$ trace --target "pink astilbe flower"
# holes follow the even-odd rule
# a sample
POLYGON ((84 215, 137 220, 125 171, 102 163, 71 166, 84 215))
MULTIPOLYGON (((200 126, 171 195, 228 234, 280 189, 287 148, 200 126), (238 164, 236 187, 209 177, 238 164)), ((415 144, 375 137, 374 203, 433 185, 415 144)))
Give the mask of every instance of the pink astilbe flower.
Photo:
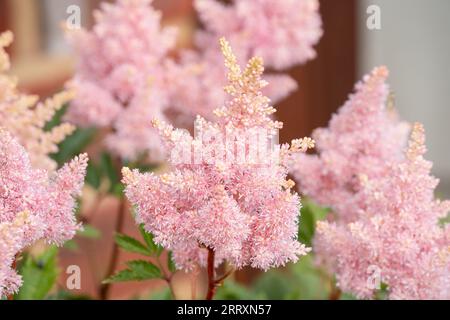
POLYGON ((306 138, 292 141, 292 146, 286 145, 269 150, 263 158, 273 160, 261 163, 251 151, 256 146, 241 138, 250 132, 251 138, 258 129, 273 135, 283 124, 273 121, 270 117, 276 110, 269 105, 269 99, 260 93, 266 82, 260 79, 263 72, 262 59, 252 57, 245 70, 241 70, 227 42, 222 39, 221 44, 228 70, 229 85, 225 89, 231 98, 224 107, 216 110, 217 122, 210 122, 198 116, 196 123, 196 134, 194 138, 188 133, 158 121, 154 122, 169 150, 186 150, 188 156, 180 160, 177 152, 172 152, 169 161, 174 168, 172 172, 157 176, 152 173, 141 174, 136 170, 123 169, 127 197, 136 208, 138 223, 144 223, 145 229, 154 234, 155 241, 173 252, 173 258, 178 268, 187 270, 206 263, 206 247, 215 251, 216 265, 225 260, 237 268, 248 265, 266 270, 271 267, 283 265, 290 261, 295 261, 310 250, 297 241, 299 200, 298 194, 291 192, 293 181, 286 181, 287 169, 284 162, 295 153, 304 151, 313 145, 313 140, 306 138), (226 137, 232 146, 229 150, 221 137, 226 137), (206 134, 210 137, 209 141, 204 141, 206 134), (200 153, 202 158, 194 160, 200 153), (239 155, 237 149, 244 151, 239 155))
MULTIPOLYGON (((319 2, 315 0, 284 0, 280 1, 266 0, 237 0, 228 5, 222 4, 215 0, 196 0, 196 7, 203 22, 209 34, 203 36, 207 41, 212 36, 222 35, 228 38, 233 47, 238 47, 240 52, 246 52, 247 57, 252 55, 261 56, 264 60, 267 67, 282 70, 305 62, 314 58, 316 54, 313 48, 322 35, 321 22, 319 12, 319 2)), ((207 45, 201 42, 202 47, 207 45)))
MULTIPOLYGON (((250 0, 234 1, 230 4, 222 4, 215 0, 197 0, 195 3, 199 16, 205 27, 206 31, 199 31, 196 36, 197 51, 182 52, 180 63, 173 65, 168 73, 173 85, 172 106, 183 112, 189 112, 209 118, 218 104, 223 104, 227 98, 223 91, 219 90, 226 82, 226 70, 221 63, 221 54, 216 46, 211 46, 221 37, 225 36, 236 50, 236 54, 240 63, 244 63, 254 55, 261 56, 268 66, 279 71, 301 64, 315 57, 314 45, 318 42, 322 34, 320 15, 318 11, 319 3, 315 0, 281 0, 275 2, 271 0, 250 0), (191 82, 186 82, 185 78, 191 78, 191 82)), ((276 102, 284 98, 298 87, 295 80, 286 74, 269 74, 265 76, 270 84, 264 89, 264 93, 276 102)))
POLYGON ((52 170, 56 169, 56 164, 48 155, 58 151, 57 144, 64 140, 66 136, 71 134, 75 128, 72 125, 65 123, 55 127, 49 131, 43 130, 46 124, 62 106, 66 103, 73 97, 73 93, 69 91, 64 91, 55 95, 42 103, 37 101, 39 97, 22 94, 17 89, 17 81, 8 74, 10 66, 9 58, 4 49, 7 46, 12 42, 13 36, 11 32, 6 32, 0 35, 0 126, 12 133, 26 149, 31 159, 33 166, 48 170, 52 170))
MULTIPOLYGON (((144 124, 151 120, 150 115, 162 116, 162 112, 167 105, 165 76, 165 66, 168 53, 175 45, 175 28, 161 28, 161 13, 152 9, 151 0, 119 0, 114 4, 102 3, 101 10, 95 11, 94 15, 96 23, 91 32, 83 29, 68 32, 68 38, 77 55, 78 61, 77 73, 68 86, 76 91, 77 95, 68 111, 67 118, 78 125, 105 127, 112 129, 112 137, 106 145, 125 159, 138 153, 145 153, 150 146, 134 139, 136 135, 145 137, 146 140, 155 140, 156 133, 151 130, 142 130, 144 124), (155 91, 150 100, 141 97, 149 95, 148 91, 155 91), (136 121, 138 117, 142 118, 140 125, 136 121), (142 131, 131 135, 132 130, 142 131), (131 117, 127 114, 141 112, 131 117)), ((153 144, 152 146, 159 152, 160 144, 153 144)))
POLYGON ((72 238, 80 226, 76 221, 74 214, 75 200, 74 198, 80 194, 87 165, 87 155, 82 155, 76 158, 56 172, 50 173, 44 170, 33 168, 29 157, 25 149, 7 132, 0 128, 0 282, 0 296, 16 291, 20 283, 20 279, 11 268, 14 256, 39 239, 44 239, 48 242, 60 245, 65 241, 72 238))
POLYGON ((362 199, 366 207, 353 223, 339 223, 319 222, 315 242, 315 250, 319 251, 321 257, 326 257, 328 267, 336 274, 338 285, 342 290, 354 293, 361 298, 372 298, 377 288, 370 284, 371 273, 377 271, 382 281, 388 285, 389 299, 450 299, 450 226, 439 226, 439 219, 445 217, 450 209, 450 201, 441 202, 435 199, 434 192, 438 180, 430 175, 431 163, 423 158, 425 151, 423 126, 415 124, 411 136, 405 159, 401 161, 394 161, 386 165, 386 175, 372 179, 362 176, 362 199))
POLYGON ((320 204, 331 208, 333 212, 340 220, 348 222, 358 216, 359 212, 363 207, 358 195, 362 187, 361 182, 358 177, 363 174, 371 179, 385 175, 386 162, 393 161, 403 158, 403 149, 406 144, 409 127, 406 123, 399 121, 394 110, 387 107, 389 91, 386 81, 388 70, 384 67, 379 67, 374 70, 355 86, 355 92, 332 118, 327 128, 316 129, 313 133, 313 137, 316 142, 317 155, 300 155, 292 170, 299 183, 301 191, 320 204))

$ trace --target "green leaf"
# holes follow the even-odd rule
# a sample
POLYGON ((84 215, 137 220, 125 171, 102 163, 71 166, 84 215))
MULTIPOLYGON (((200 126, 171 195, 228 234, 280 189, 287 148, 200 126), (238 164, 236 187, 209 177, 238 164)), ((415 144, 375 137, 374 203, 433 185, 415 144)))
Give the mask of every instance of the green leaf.
POLYGON ((141 260, 135 260, 127 262, 127 266, 142 280, 158 278, 161 278, 161 272, 158 267, 151 263, 147 261, 141 260))
POLYGON ((68 249, 69 250, 74 251, 78 250, 79 247, 75 240, 71 239, 67 241, 64 244, 64 248, 68 249))
POLYGON ((57 247, 52 246, 40 256, 36 259, 27 254, 24 261, 19 268, 19 272, 22 276, 23 284, 14 298, 20 300, 37 300, 44 299, 52 288, 56 282, 59 272, 57 265, 57 255, 58 251, 57 247))
POLYGON ((163 247, 159 245, 156 244, 153 239, 153 235, 145 230, 144 228, 144 224, 140 224, 139 226, 139 230, 148 248, 152 254, 156 254, 158 257, 163 251, 163 247))
POLYGON ((110 183, 110 193, 114 193, 117 184, 120 184, 120 179, 117 172, 117 169, 115 168, 113 160, 110 154, 106 153, 102 153, 100 160, 100 167, 102 172, 108 179, 110 183))
POLYGON ((131 252, 138 253, 143 255, 150 256, 152 255, 152 253, 147 247, 137 240, 133 238, 126 235, 120 234, 116 234, 115 239, 116 242, 120 247, 126 251, 131 252))
POLYGON ((106 279, 101 283, 105 284, 110 283, 122 282, 138 280, 136 276, 133 272, 132 270, 126 269, 116 273, 116 274, 106 279))
POLYGON ((151 294, 149 298, 151 300, 172 300, 172 294, 170 289, 166 287, 166 288, 151 294))
POLYGON ((264 293, 260 292, 256 293, 252 290, 232 280, 228 280, 224 282, 223 286, 219 287, 215 296, 214 299, 219 300, 260 300, 267 299, 264 293))
POLYGON ((175 264, 173 260, 172 253, 172 251, 169 251, 168 256, 168 261, 167 259, 168 267, 169 271, 173 273, 176 272, 176 268, 175 264))
POLYGON ((149 262, 142 260, 135 260, 127 262, 128 269, 120 271, 114 275, 107 279, 102 282, 105 283, 110 283, 130 281, 141 281, 145 280, 161 278, 161 272, 158 267, 149 262))
POLYGON ((329 210, 321 207, 315 204, 311 201, 307 199, 302 200, 303 206, 300 212, 300 217, 299 230, 298 237, 301 242, 308 246, 312 246, 312 240, 315 233, 315 229, 317 221, 322 220, 327 216, 329 210))
POLYGON ((97 189, 100 187, 101 181, 101 171, 99 167, 92 162, 94 161, 89 161, 85 180, 87 184, 91 185, 93 188, 97 189))
POLYGON ((64 141, 59 144, 59 151, 55 154, 52 155, 52 157, 60 166, 65 163, 69 161, 74 157, 82 152, 87 145, 91 142, 96 132, 95 128, 77 128, 73 134, 67 137, 64 141))
POLYGON ((64 104, 60 109, 56 111, 51 120, 49 121, 45 124, 44 129, 45 131, 49 131, 62 123, 62 119, 67 110, 68 106, 68 104, 64 104))
POLYGON ((87 224, 84 224, 83 226, 83 230, 79 231, 78 234, 80 236, 85 238, 96 239, 100 238, 101 236, 101 232, 97 229, 91 225, 87 224))

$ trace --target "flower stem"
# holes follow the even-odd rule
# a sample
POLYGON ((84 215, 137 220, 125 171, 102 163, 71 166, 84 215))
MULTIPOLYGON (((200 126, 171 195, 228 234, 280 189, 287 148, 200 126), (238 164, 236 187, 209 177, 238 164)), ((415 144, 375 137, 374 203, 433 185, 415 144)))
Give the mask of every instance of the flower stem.
MULTIPOLYGON (((120 197, 120 200, 118 216, 116 221, 115 232, 118 233, 122 233, 124 223, 126 215, 126 201, 125 197, 120 197)), ((118 264, 119 252, 119 247, 115 241, 114 241, 112 254, 110 260, 106 275, 109 277, 113 275, 116 269, 118 264)), ((100 300, 106 300, 110 289, 110 282, 102 286, 100 290, 100 300)))
POLYGON ((215 278, 215 251, 211 248, 209 247, 207 248, 208 252, 207 265, 208 285, 208 289, 206 297, 206 300, 212 300, 216 290, 216 282, 214 278, 215 278))
MULTIPOLYGON (((13 270, 15 270, 17 265, 17 260, 20 253, 16 255, 12 264, 12 266, 11 266, 13 270)), ((7 300, 14 300, 14 294, 11 294, 7 296, 7 300)))

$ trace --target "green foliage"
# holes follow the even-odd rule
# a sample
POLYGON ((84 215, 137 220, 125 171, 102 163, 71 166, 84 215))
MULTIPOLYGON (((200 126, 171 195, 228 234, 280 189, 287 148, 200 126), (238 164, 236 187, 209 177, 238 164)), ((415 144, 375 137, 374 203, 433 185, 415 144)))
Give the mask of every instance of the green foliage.
POLYGON ((19 291, 15 296, 15 299, 22 300, 39 300, 45 298, 56 282, 59 272, 57 265, 57 255, 58 251, 57 247, 52 246, 41 255, 39 257, 35 258, 30 255, 26 255, 19 268, 19 273, 22 275, 23 283, 19 291))
POLYGON ((164 289, 151 294, 149 298, 151 300, 172 300, 172 294, 169 288, 167 287, 164 288, 164 289))
POLYGON ((309 199, 303 199, 302 204, 303 205, 300 211, 300 217, 299 230, 298 237, 301 242, 308 246, 312 246, 312 240, 314 236, 317 221, 325 219, 330 209, 323 208, 315 204, 309 199))
POLYGON ((115 239, 116 243, 123 249, 126 251, 131 252, 138 253, 146 256, 150 256, 152 255, 152 251, 139 241, 136 239, 126 235, 120 234, 116 234, 115 239))
POLYGON ((140 224, 139 226, 139 230, 147 246, 147 247, 151 253, 157 255, 155 256, 160 256, 163 251, 163 247, 160 247, 162 246, 156 244, 153 239, 153 235, 145 230, 143 224, 140 224))
POLYGON ((74 157, 83 152, 85 148, 93 139, 96 133, 96 129, 92 128, 77 128, 73 134, 67 137, 64 141, 59 144, 59 149, 58 153, 53 154, 52 157, 58 164, 60 166, 69 161, 74 157))
POLYGON ((59 290, 53 294, 50 294, 47 298, 47 300, 92 300, 92 298, 90 296, 82 294, 74 294, 68 291, 64 290, 59 290))
MULTIPOLYGON (((101 231, 91 225, 87 224, 83 224, 83 229, 77 232, 77 236, 93 240, 98 239, 101 237, 101 231)), ((70 239, 64 243, 64 248, 68 249, 69 250, 74 251, 78 250, 79 247, 77 242, 76 239, 70 239)))
POLYGON ((111 283, 129 281, 140 281, 152 279, 157 279, 162 277, 161 272, 158 267, 151 263, 147 261, 141 260, 133 260, 128 262, 127 263, 128 269, 120 271, 114 275, 107 279, 102 282, 105 283, 111 283))
POLYGON ((215 299, 220 300, 261 300, 267 298, 264 292, 256 292, 255 290, 246 287, 232 280, 228 280, 224 282, 223 286, 219 287, 215 296, 215 299))

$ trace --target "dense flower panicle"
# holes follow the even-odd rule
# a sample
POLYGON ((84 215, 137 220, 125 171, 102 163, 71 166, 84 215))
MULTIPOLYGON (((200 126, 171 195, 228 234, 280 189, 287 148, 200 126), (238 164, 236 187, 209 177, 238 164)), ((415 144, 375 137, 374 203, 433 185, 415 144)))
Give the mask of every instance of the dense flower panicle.
MULTIPOLYGON (((67 85, 78 93, 68 112, 67 118, 78 125, 106 127, 112 129, 113 137, 107 139, 107 147, 123 158, 140 156, 144 153, 158 154, 162 151, 154 130, 147 129, 148 115, 152 114, 181 126, 191 123, 197 114, 211 120, 213 110, 228 98, 221 88, 226 84, 226 70, 223 66, 221 53, 215 45, 219 37, 226 35, 238 51, 238 61, 243 64, 256 52, 266 58, 274 69, 285 69, 310 59, 315 55, 312 46, 316 44, 322 32, 317 0, 284 0, 274 5, 268 1, 237 1, 226 8, 214 1, 197 1, 196 7, 207 29, 196 33, 196 50, 179 50, 177 59, 168 56, 175 43, 175 33, 173 28, 162 28, 160 24, 160 13, 152 9, 150 0, 117 0, 115 4, 103 4, 101 9, 95 13, 96 24, 91 31, 77 30, 68 33, 68 38, 75 50, 79 61, 76 75, 67 85), (156 92, 150 94, 151 98, 142 100, 143 95, 150 90, 156 92), (137 135, 152 143, 135 142, 137 135), (218 26, 222 21, 226 21, 230 27, 224 28, 218 26), (128 114, 137 111, 145 112, 142 116, 128 114)), ((263 92, 276 102, 297 88, 296 82, 287 74, 272 73, 265 76, 271 85, 263 92)))
MULTIPOLYGON (((252 58, 242 72, 227 42, 220 40, 229 73, 229 84, 225 89, 232 97, 224 107, 216 110, 217 122, 210 122, 199 116, 196 123, 196 134, 194 138, 187 132, 155 120, 154 125, 159 131, 168 150, 180 148, 188 152, 188 156, 183 163, 172 153, 169 161, 175 170, 160 176, 149 173, 141 174, 136 170, 123 169, 127 197, 136 208, 138 223, 144 223, 146 230, 154 234, 156 242, 173 251, 173 256, 178 268, 189 270, 197 264, 205 265, 206 251, 204 246, 215 250, 218 264, 225 260, 236 267, 249 266, 263 269, 283 265, 289 261, 295 261, 309 250, 297 241, 299 196, 291 191, 293 181, 286 181, 287 170, 283 160, 265 163, 257 162, 255 157, 250 156, 253 145, 240 139, 248 130, 252 133, 259 129, 268 131, 271 136, 275 129, 281 128, 281 123, 272 120, 270 116, 276 110, 269 105, 269 100, 260 93, 266 82, 260 79, 263 72, 262 59, 252 58), (234 147, 226 154, 232 158, 224 158, 227 151, 220 135, 227 133, 234 147), (196 152, 214 155, 213 159, 204 157, 195 163, 196 152), (246 159, 240 161, 236 150, 242 147, 246 159), (212 140, 204 141, 206 133, 212 133, 212 140)), ((312 145, 312 141, 306 138, 294 141, 292 146, 285 145, 268 151, 267 158, 288 157, 295 153, 303 151, 312 145)))
MULTIPOLYGON (((94 126, 111 128, 114 136, 109 141, 107 146, 124 158, 148 151, 149 145, 134 141, 135 135, 131 133, 132 127, 140 132, 136 134, 150 140, 158 140, 154 131, 142 129, 151 119, 145 116, 160 115, 167 106, 165 75, 168 54, 175 44, 175 28, 161 28, 161 14, 152 8, 150 0, 119 0, 114 4, 102 3, 101 9, 95 12, 95 26, 89 31, 83 29, 68 32, 68 38, 77 55, 78 61, 77 74, 67 85, 78 93, 71 105, 66 118, 80 126, 94 126), (141 98, 149 95, 148 91, 155 91, 150 100, 141 98), (127 150, 127 144, 133 145, 131 150, 127 150), (120 145, 116 147, 112 141, 117 141, 120 145), (137 153, 134 149, 142 147, 137 153), (140 123, 136 122, 140 118, 140 123)), ((159 152, 160 146, 153 143, 152 148, 159 152)))
MULTIPOLYGON (((215 0, 195 0, 196 8, 202 21, 207 29, 208 35, 203 37, 206 41, 211 36, 217 38, 217 35, 222 35, 228 39, 233 47, 239 48, 239 52, 246 52, 245 60, 251 55, 263 57, 267 67, 282 70, 307 61, 315 57, 314 45, 316 45, 322 34, 321 23, 319 12, 319 2, 315 0, 285 0, 275 2, 271 0, 244 0, 234 1, 229 5, 222 4, 215 0)), ((203 47, 209 45, 201 43, 203 47)))
POLYGON ((389 96, 389 90, 386 81, 388 70, 384 67, 379 67, 374 70, 355 86, 355 93, 350 95, 349 99, 332 118, 327 128, 316 129, 312 134, 317 146, 318 155, 304 155, 300 154, 297 163, 293 167, 293 174, 297 179, 303 193, 311 197, 320 204, 331 208, 336 216, 341 220, 348 222, 357 217, 362 206, 358 195, 362 186, 359 177, 364 175, 371 179, 385 175, 386 162, 398 160, 404 157, 403 150, 406 145, 409 125, 398 120, 397 116, 394 110, 387 107, 389 96))
POLYGON ((16 291, 21 280, 10 267, 16 254, 39 239, 44 239, 50 243, 60 244, 73 237, 76 231, 80 227, 77 223, 74 216, 75 198, 79 195, 83 183, 87 165, 87 155, 81 155, 58 171, 50 173, 45 170, 33 168, 29 157, 25 149, 6 131, 0 129, 0 266, 0 296, 16 291))
MULTIPOLYGON (((227 98, 223 91, 218 89, 226 84, 226 70, 221 62, 221 52, 213 44, 221 37, 227 38, 235 49, 239 63, 243 64, 253 56, 262 56, 267 66, 279 71, 284 70, 312 59, 315 55, 313 47, 322 36, 321 21, 318 9, 319 5, 317 0, 285 0, 274 2, 270 0, 242 1, 234 1, 230 4, 224 5, 215 0, 198 0, 194 3, 206 30, 197 32, 196 37, 197 51, 182 51, 180 63, 172 65, 168 74, 173 85, 172 96, 172 106, 182 112, 200 115, 211 119, 212 112, 219 104, 223 104, 227 98), (193 79, 186 83, 186 78, 193 79)), ((289 75, 281 73, 268 73, 265 77, 270 84, 263 92, 275 102, 284 98, 297 88, 297 83, 289 75)))
POLYGON ((331 270, 336 273, 338 284, 342 290, 354 293, 361 298, 372 298, 376 288, 367 284, 371 274, 370 267, 378 270, 382 282, 388 285, 389 298, 394 299, 450 299, 450 226, 439 226, 439 219, 445 217, 450 209, 450 202, 435 200, 434 191, 438 181, 430 175, 431 163, 422 158, 425 151, 423 126, 415 124, 404 160, 391 162, 386 169, 385 176, 372 179, 363 178, 362 196, 365 207, 358 219, 350 223, 338 223, 320 222, 317 229, 317 237, 315 241, 315 248, 331 270))
POLYGON ((9 57, 3 49, 11 43, 13 38, 12 33, 7 32, 0 35, 0 126, 12 133, 26 149, 30 156, 33 166, 48 170, 52 170, 56 169, 56 163, 48 155, 58 151, 57 144, 61 142, 65 137, 73 132, 74 128, 71 124, 64 123, 47 132, 44 128, 46 124, 62 106, 68 102, 73 96, 73 92, 65 91, 59 93, 43 102, 38 102, 38 97, 22 94, 17 89, 17 81, 7 74, 10 68, 9 57))

